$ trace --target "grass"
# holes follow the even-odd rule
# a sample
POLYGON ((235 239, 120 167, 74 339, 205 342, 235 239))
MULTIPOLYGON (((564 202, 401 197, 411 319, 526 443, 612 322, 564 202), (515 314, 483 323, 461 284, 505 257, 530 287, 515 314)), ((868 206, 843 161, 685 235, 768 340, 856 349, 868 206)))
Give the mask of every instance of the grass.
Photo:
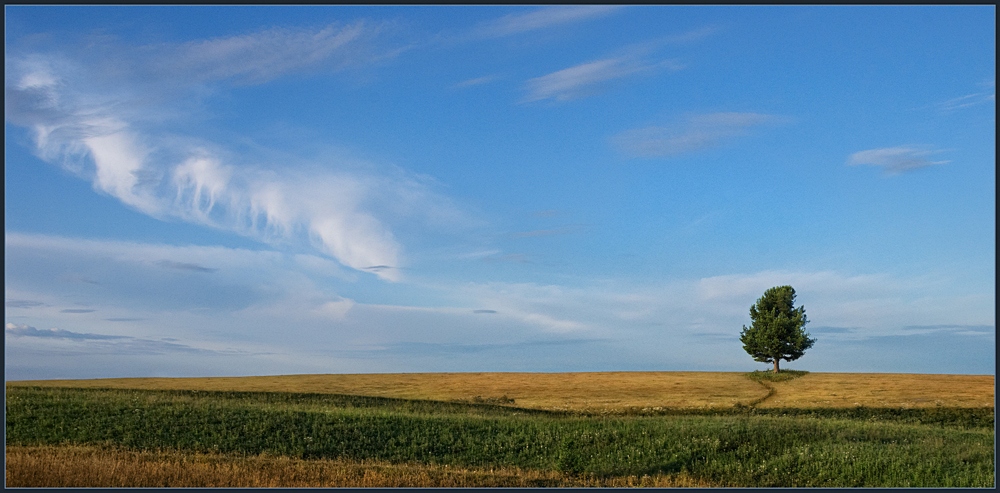
MULTIPOLYGON (((169 454, 218 457, 231 468, 265 457, 282 457, 288 461, 333 461, 340 465, 383 464, 440 478, 440 469, 471 471, 464 477, 473 478, 485 471, 517 471, 519 475, 557 481, 582 480, 624 484, 648 478, 724 486, 992 487, 994 483, 993 408, 866 409, 862 408, 798 409, 735 409, 674 410, 657 416, 611 415, 599 412, 525 409, 507 405, 426 401, 319 394, 54 388, 7 386, 7 450, 49 450, 44 447, 96 447, 110 454, 152 453, 153 463, 170 463, 169 454)), ((469 480, 486 486, 497 479, 469 480)))
MULTIPOLYGON (((247 377, 110 379, 7 382, 8 387, 21 385, 40 386, 172 390, 292 392, 326 394, 348 394, 407 399, 470 402, 478 396, 483 400, 513 399, 520 408, 560 410, 620 412, 631 409, 675 409, 729 408, 737 404, 748 405, 768 395, 768 389, 736 372, 598 372, 594 373, 444 373, 299 375, 247 377)), ((994 406, 994 377, 990 375, 948 375, 815 373, 811 372, 787 381, 769 381, 776 393, 756 407, 825 408, 873 407, 886 408, 965 407, 974 408, 994 406)), ((778 375, 793 374, 794 370, 784 370, 778 375)))
POLYGON ((739 373, 679 372, 586 372, 580 373, 429 373, 383 374, 294 375, 280 376, 205 378, 154 378, 8 382, 8 385, 33 385, 100 388, 124 388, 170 390, 295 392, 304 393, 347 394, 422 400, 469 402, 477 398, 497 402, 503 398, 514 400, 519 407, 537 409, 591 411, 652 407, 687 408, 729 407, 738 402, 752 400, 763 394, 762 390, 739 373))
POLYGON ((835 373, 809 373, 798 378, 773 383, 778 393, 764 402, 759 407, 844 408, 860 406, 886 408, 918 408, 941 407, 979 408, 994 406, 995 380, 994 375, 949 375, 903 374, 835 373))
POLYGON ((666 487, 707 487, 712 485, 684 474, 604 478, 582 475, 570 475, 559 472, 514 468, 461 468, 420 464, 395 464, 386 462, 331 459, 306 460, 266 455, 242 457, 228 455, 167 451, 109 449, 93 446, 7 446, 6 486, 11 487, 232 487, 240 488, 287 487, 666 487))
POLYGON ((786 382, 803 376, 810 373, 806 371, 788 370, 781 370, 778 374, 771 371, 763 371, 757 370, 747 374, 748 378, 754 381, 761 382, 786 382))

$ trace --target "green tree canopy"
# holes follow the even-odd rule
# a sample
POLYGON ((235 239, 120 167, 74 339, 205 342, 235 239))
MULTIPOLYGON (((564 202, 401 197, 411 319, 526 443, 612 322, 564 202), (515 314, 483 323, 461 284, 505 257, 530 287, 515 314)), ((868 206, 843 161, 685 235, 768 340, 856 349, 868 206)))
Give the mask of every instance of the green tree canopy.
POLYGON ((794 307, 795 291, 792 287, 787 285, 770 288, 750 307, 751 327, 743 326, 740 339, 744 348, 757 362, 773 363, 775 373, 779 372, 779 360, 793 361, 802 356, 815 342, 803 328, 807 322, 804 306, 794 307))

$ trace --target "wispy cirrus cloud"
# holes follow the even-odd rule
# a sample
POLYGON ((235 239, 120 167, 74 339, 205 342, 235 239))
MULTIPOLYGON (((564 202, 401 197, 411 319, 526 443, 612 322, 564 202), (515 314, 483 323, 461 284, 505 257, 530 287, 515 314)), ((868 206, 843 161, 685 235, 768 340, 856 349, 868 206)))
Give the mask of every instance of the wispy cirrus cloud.
POLYGON ((707 25, 677 34, 667 36, 661 39, 660 42, 670 44, 679 44, 697 41, 713 35, 721 30, 721 27, 717 25, 707 25))
POLYGON ((540 8, 526 13, 508 15, 482 24, 473 29, 473 37, 490 38, 503 37, 547 28, 555 26, 588 20, 609 15, 622 8, 621 6, 598 5, 585 5, 583 6, 556 6, 540 8))
POLYGON ((987 104, 995 105, 995 80, 989 80, 978 84, 984 90, 945 100, 937 103, 933 106, 944 112, 949 112, 977 106, 987 104))
POLYGON ((454 88, 463 88, 477 86, 487 84, 492 82, 498 79, 498 76, 494 75, 485 76, 464 80, 452 86, 454 88))
POLYGON ((595 60, 563 69, 526 81, 525 86, 527 93, 522 102, 531 102, 549 99, 557 101, 566 101, 592 95, 603 85, 612 81, 662 68, 678 71, 684 67, 675 59, 654 61, 631 55, 595 60))
POLYGON ((374 47, 382 28, 361 21, 348 25, 332 24, 316 29, 301 28, 297 29, 277 28, 241 35, 192 41, 177 45, 160 45, 143 47, 140 52, 153 54, 153 63, 143 66, 155 75, 173 77, 177 74, 191 74, 203 80, 235 78, 247 83, 263 83, 290 72, 315 68, 338 69, 355 64, 366 64, 380 58, 392 56, 399 50, 379 50, 374 47))
POLYGON ((937 104, 938 108, 944 111, 952 111, 985 104, 995 104, 995 92, 980 92, 966 95, 944 101, 937 104))
POLYGON ((184 134, 183 123, 192 117, 187 101, 206 83, 262 83, 292 72, 313 69, 338 70, 348 66, 369 64, 392 55, 393 50, 376 46, 382 28, 359 23, 346 26, 332 25, 317 29, 277 29, 238 36, 193 41, 181 44, 132 47, 104 46, 95 54, 81 54, 74 62, 58 54, 32 53, 10 56, 5 84, 7 121, 32 130, 37 155, 91 181, 95 190, 119 199, 123 204, 159 219, 175 218, 248 236, 273 244, 306 242, 348 267, 372 273, 385 280, 398 281, 404 260, 402 243, 393 232, 392 221, 408 224, 419 217, 433 224, 467 219, 448 199, 433 190, 433 179, 390 166, 379 167, 347 158, 314 160, 282 155, 280 164, 240 153, 232 143, 184 134), (372 265, 389 266, 393 269, 365 270, 372 265))
POLYGON ((12 308, 32 308, 46 306, 43 302, 31 300, 5 300, 5 307, 12 308))
POLYGON ((209 273, 217 271, 217 268, 211 268, 192 263, 179 262, 168 260, 161 260, 156 262, 156 264, 166 268, 196 272, 209 273))
POLYGON ((111 335, 74 332, 55 328, 44 330, 40 330, 34 327, 24 324, 5 323, 5 334, 20 337, 29 337, 52 338, 82 340, 101 340, 124 339, 130 339, 126 336, 119 336, 111 335))
POLYGON ((24 324, 7 323, 5 327, 5 335, 19 338, 72 341, 76 343, 85 345, 81 350, 91 354, 96 353, 110 353, 120 355, 187 353, 230 354, 236 351, 222 351, 199 348, 165 340, 158 340, 125 336, 77 332, 54 328, 43 330, 24 324))
POLYGON ((751 128, 782 123, 790 121, 788 117, 770 114, 738 112, 721 112, 689 116, 683 123, 667 126, 653 126, 623 131, 610 139, 611 143, 623 153, 640 157, 663 157, 692 152, 720 145, 733 138, 747 134, 751 128))
POLYGON ((848 334, 857 331, 857 328, 843 327, 821 326, 811 326, 807 329, 811 333, 836 334, 848 334))
MULTIPOLYGON (((874 337, 943 331, 988 337, 994 334, 993 293, 972 296, 950 293, 937 278, 901 278, 886 274, 846 274, 834 271, 767 271, 661 281, 642 285, 628 280, 605 280, 562 285, 525 282, 435 283, 418 280, 394 288, 427 296, 413 305, 372 303, 366 287, 330 281, 339 268, 334 261, 317 256, 221 247, 181 246, 7 233, 4 253, 10 258, 5 287, 13 300, 40 300, 44 305, 8 309, 8 317, 17 317, 7 343, 49 351, 77 351, 75 359, 85 354, 179 354, 185 357, 169 363, 171 369, 204 364, 208 375, 225 370, 215 358, 229 347, 249 355, 264 351, 275 353, 274 359, 253 357, 244 362, 249 371, 280 361, 300 372, 357 371, 359 362, 342 358, 343 354, 373 346, 392 347, 414 340, 430 344, 505 345, 569 338, 604 339, 604 350, 619 351, 623 362, 639 357, 681 367, 687 364, 684 355, 664 354, 662 348, 680 345, 713 351, 701 364, 731 372, 734 362, 746 358, 737 341, 739 327, 749 322, 748 308, 769 286, 793 284, 818 336, 816 355, 845 341, 865 341, 874 337), (211 275, 175 275, 155 263, 165 257, 177 262, 219 268, 211 275), (101 282, 99 287, 60 282, 56 273, 92 269, 101 282), (100 317, 65 314, 58 308, 85 301, 100 317), (40 327, 74 327, 73 331, 17 329, 18 324, 40 327), (287 338, 288 327, 295 327, 297 338, 287 338), (124 338, 101 340, 109 334, 124 338), (162 345, 166 341, 189 348, 162 345), (717 344, 727 338, 735 343, 717 344)), ((402 371, 420 367, 420 355, 403 353, 398 359, 363 367, 368 371, 402 371)), ((470 367, 487 371, 499 369, 508 361, 501 358, 470 367)), ((539 371, 541 363, 523 362, 526 371, 539 371)), ((502 253, 495 250, 476 252, 470 259, 502 253)), ((35 360, 20 351, 21 366, 35 360)), ((834 364, 829 371, 846 371, 834 364)))
POLYGON ((510 234, 511 237, 516 238, 524 238, 552 236, 571 234, 579 232, 583 229, 583 225, 571 225, 558 228, 515 232, 510 234))
POLYGON ((710 36, 719 30, 718 26, 709 25, 683 32, 627 45, 608 56, 569 67, 527 80, 524 85, 526 94, 520 102, 525 103, 549 99, 557 101, 565 101, 589 96, 599 92, 602 87, 619 80, 663 70, 676 71, 684 69, 685 65, 677 58, 666 58, 655 53, 668 46, 694 42, 710 36))
MULTIPOLYGON (((5 253, 11 263, 5 273, 6 288, 13 293, 24 293, 17 297, 43 300, 48 307, 75 303, 122 319, 147 318, 147 313, 192 310, 237 310, 267 300, 278 302, 287 295, 305 304, 305 310, 317 308, 330 301, 341 300, 336 294, 316 287, 320 280, 350 279, 350 275, 332 261, 317 255, 285 254, 271 250, 253 250, 200 246, 178 246, 23 234, 8 231, 5 237, 5 253), (208 276, 192 270, 193 275, 174 275, 175 268, 165 268, 160 264, 163 258, 171 258, 173 263, 197 266, 212 265, 215 270, 208 276), (84 270, 100 280, 97 286, 60 282, 57 273, 84 270), (122 313, 122 306, 137 311, 122 313)), ((42 316, 43 308, 21 309, 35 316, 42 316)))
POLYGON ((995 335, 997 328, 993 325, 971 325, 949 324, 940 324, 938 325, 912 325, 903 327, 902 330, 907 331, 913 331, 923 333, 939 332, 952 333, 964 335, 995 335))
POLYGON ((857 152, 848 157, 847 164, 851 166, 862 165, 881 166, 887 175, 892 176, 931 166, 949 163, 949 160, 932 160, 930 157, 943 151, 924 147, 910 146, 895 147, 872 149, 857 152))

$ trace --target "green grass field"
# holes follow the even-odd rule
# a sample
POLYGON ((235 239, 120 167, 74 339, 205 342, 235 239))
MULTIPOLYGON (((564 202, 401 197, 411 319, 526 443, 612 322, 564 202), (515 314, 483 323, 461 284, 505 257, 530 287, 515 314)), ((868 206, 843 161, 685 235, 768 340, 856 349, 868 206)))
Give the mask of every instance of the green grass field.
POLYGON ((598 412, 527 409, 504 405, 302 393, 36 387, 7 385, 6 428, 8 450, 38 446, 92 446, 100 449, 212 454, 235 459, 271 456, 311 460, 340 460, 483 470, 518 470, 574 478, 593 478, 611 484, 617 478, 659 476, 693 478, 702 484, 719 486, 940 487, 994 487, 994 411, 992 407, 864 408, 754 408, 740 405, 728 408, 672 410, 610 414, 598 412))

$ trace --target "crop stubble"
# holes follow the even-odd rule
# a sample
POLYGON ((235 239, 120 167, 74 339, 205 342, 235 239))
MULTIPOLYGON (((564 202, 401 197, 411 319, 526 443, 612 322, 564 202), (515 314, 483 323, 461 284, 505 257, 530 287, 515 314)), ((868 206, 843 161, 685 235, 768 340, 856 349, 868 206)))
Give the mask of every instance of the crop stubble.
MULTIPOLYGON (((645 408, 728 408, 738 403, 748 404, 767 396, 768 390, 739 372, 645 372, 501 373, 428 373, 296 375, 241 377, 62 380, 10 382, 6 384, 95 388, 121 388, 161 390, 261 391, 342 394, 443 401, 467 401, 476 397, 491 398, 506 396, 514 400, 516 407, 559 410, 607 410, 645 408)), ((915 408, 939 406, 954 407, 991 407, 994 402, 994 375, 943 375, 843 373, 809 373, 800 378, 771 384, 777 392, 759 406, 806 408, 867 406, 872 407, 915 408)))

